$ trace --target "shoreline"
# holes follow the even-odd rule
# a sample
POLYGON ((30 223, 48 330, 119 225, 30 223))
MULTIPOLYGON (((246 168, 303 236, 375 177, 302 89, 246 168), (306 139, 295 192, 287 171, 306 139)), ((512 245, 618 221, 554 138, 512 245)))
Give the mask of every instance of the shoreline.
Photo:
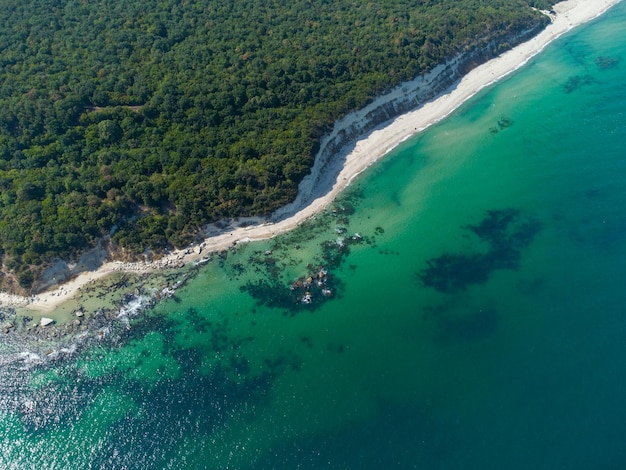
MULTIPOLYGON (((598 17, 622 0, 568 0, 557 4, 552 8, 556 15, 550 15, 551 23, 531 39, 473 69, 449 88, 414 110, 394 118, 362 136, 343 148, 328 162, 319 162, 317 157, 311 173, 301 182, 296 200, 272 214, 270 222, 263 218, 239 219, 238 224, 204 231, 206 238, 200 245, 172 252, 153 262, 126 263, 119 261, 106 262, 94 271, 85 271, 64 282, 55 289, 28 297, 0 293, 0 307, 24 310, 31 314, 54 317, 53 311, 61 305, 76 298, 82 288, 115 273, 147 274, 157 271, 170 269, 204 261, 210 254, 228 249, 235 244, 267 239, 289 231, 328 207, 342 190, 364 171, 403 142, 445 118, 480 91, 519 69, 556 39, 574 28, 598 17)), ((404 92, 402 85, 367 106, 375 108, 404 92)), ((345 127, 355 123, 358 112, 350 114, 340 121, 345 127)), ((339 130, 336 123, 334 131, 339 130)))

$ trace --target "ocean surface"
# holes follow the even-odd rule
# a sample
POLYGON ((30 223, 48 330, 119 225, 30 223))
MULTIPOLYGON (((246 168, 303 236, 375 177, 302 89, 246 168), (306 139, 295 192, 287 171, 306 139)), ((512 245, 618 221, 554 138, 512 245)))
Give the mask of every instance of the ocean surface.
POLYGON ((626 43, 626 1, 606 14, 558 40, 521 70, 479 94, 448 119, 401 145, 358 179, 329 210, 290 233, 270 241, 239 245, 236 250, 215 256, 176 296, 133 318, 129 326, 93 345, 40 364, 9 360, 16 349, 0 348, 0 469, 370 469, 393 468, 446 469, 626 469, 626 43))

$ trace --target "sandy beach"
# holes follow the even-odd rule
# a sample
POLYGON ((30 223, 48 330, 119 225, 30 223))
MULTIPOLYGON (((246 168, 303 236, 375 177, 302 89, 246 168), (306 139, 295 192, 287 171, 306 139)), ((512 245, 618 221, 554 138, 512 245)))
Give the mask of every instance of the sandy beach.
MULTIPOLYGON (((288 231, 328 207, 340 192, 358 175, 404 140, 446 117, 476 93, 522 66, 554 40, 571 29, 600 15, 621 0, 570 0, 555 5, 551 24, 530 40, 472 70, 450 89, 413 111, 402 115, 362 137, 330 161, 323 164, 316 162, 311 174, 301 183, 296 201, 273 214, 268 221, 260 218, 241 220, 229 227, 206 231, 207 238, 200 245, 170 253, 156 261, 148 263, 105 262, 97 270, 80 273, 57 288, 31 297, 23 297, 0 293, 0 306, 22 308, 52 316, 56 307, 76 296, 80 288, 117 272, 144 273, 199 261, 211 253, 227 249, 235 244, 269 238, 288 231)), ((340 121, 337 125, 345 125, 358 118, 359 113, 353 113, 340 121)), ((393 98, 393 94, 403 94, 402 87, 398 87, 389 94, 382 96, 381 100, 393 98)), ((369 106, 377 106, 377 100, 369 106)))

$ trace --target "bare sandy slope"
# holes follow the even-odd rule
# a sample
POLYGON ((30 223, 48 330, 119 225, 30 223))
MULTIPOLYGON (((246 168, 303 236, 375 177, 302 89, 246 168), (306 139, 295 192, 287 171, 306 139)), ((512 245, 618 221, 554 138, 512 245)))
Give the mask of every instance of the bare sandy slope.
MULTIPOLYGON (((557 15, 551 15, 552 23, 537 36, 494 59, 474 69, 450 90, 416 110, 400 116, 379 129, 372 131, 330 162, 323 165, 316 164, 309 176, 301 183, 297 200, 272 215, 273 222, 265 222, 260 219, 247 220, 231 230, 226 229, 207 231, 207 237, 202 245, 187 250, 174 252, 153 263, 133 263, 109 262, 100 266, 97 270, 80 274, 56 289, 27 298, 0 293, 0 306, 26 307, 47 314, 53 311, 55 307, 74 296, 80 287, 115 272, 145 272, 159 269, 174 264, 198 261, 209 253, 224 250, 237 243, 269 238, 292 229, 308 218, 325 209, 352 180, 369 166, 404 140, 446 117, 468 99, 484 88, 522 66, 555 39, 571 29, 600 15, 621 0, 569 0, 558 4, 553 8, 557 15)), ((403 94, 402 87, 398 87, 391 93, 380 99, 386 101, 395 94, 403 94)), ((350 124, 351 115, 341 121, 345 126, 350 124)))

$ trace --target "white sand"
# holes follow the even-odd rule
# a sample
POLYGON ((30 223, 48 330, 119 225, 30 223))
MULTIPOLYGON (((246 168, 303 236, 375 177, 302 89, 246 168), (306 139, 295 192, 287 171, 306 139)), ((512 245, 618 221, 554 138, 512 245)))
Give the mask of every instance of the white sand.
MULTIPOLYGON (((535 37, 494 59, 474 69, 450 90, 416 110, 403 115, 390 122, 383 128, 373 131, 356 143, 350 152, 323 165, 315 165, 311 175, 301 183, 297 200, 274 214, 275 223, 264 223, 259 219, 252 225, 209 237, 203 242, 201 254, 199 247, 174 252, 151 264, 141 263, 108 262, 95 271, 82 273, 55 290, 42 293, 28 298, 0 293, 0 305, 22 307, 49 314, 59 305, 74 296, 80 287, 115 272, 146 272, 174 264, 197 261, 209 253, 224 250, 237 243, 269 238, 295 228, 303 221, 324 210, 351 181, 373 163, 409 137, 446 117, 468 99, 484 88, 519 68, 555 39, 571 29, 600 15, 621 0, 569 0, 555 5, 551 24, 535 37)), ((359 116, 356 112, 341 121, 348 126, 359 116)), ((389 93, 367 107, 374 107, 389 100, 389 93)), ((402 86, 391 93, 402 94, 402 86)))

